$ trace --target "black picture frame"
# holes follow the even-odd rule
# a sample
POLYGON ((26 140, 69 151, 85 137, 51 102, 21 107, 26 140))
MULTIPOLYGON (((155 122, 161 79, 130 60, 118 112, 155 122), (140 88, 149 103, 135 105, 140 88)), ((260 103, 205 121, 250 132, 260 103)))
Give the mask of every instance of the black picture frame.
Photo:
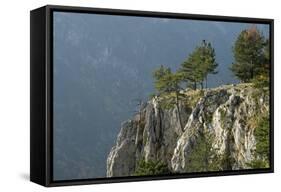
POLYGON ((30 11, 30 63, 31 67, 30 86, 30 173, 30 180, 41 185, 50 187, 54 186, 75 185, 88 184, 109 183, 154 180, 187 178, 219 176, 265 173, 273 173, 274 171, 274 80, 274 19, 269 19, 238 17, 202 15, 175 13, 128 10, 107 9, 82 7, 59 6, 53 5, 46 5, 46 6, 30 11), (89 179, 58 181, 54 181, 52 176, 53 164, 52 166, 53 152, 52 124, 53 118, 53 68, 52 64, 53 54, 53 38, 52 34, 53 28, 53 12, 55 11, 104 14, 107 15, 119 15, 149 17, 166 18, 186 19, 210 21, 221 21, 251 23, 269 24, 270 28, 270 84, 270 168, 262 169, 257 169, 230 171, 209 172, 199 173, 191 173, 157 176, 137 176, 89 179))

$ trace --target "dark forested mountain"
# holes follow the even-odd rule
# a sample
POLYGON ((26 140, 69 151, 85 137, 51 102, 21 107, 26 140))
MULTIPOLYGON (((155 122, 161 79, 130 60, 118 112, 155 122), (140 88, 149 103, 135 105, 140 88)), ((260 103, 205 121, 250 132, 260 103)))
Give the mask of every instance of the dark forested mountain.
MULTIPOLYGON (((137 107, 138 99, 146 100, 153 89, 152 71, 162 64, 174 70, 183 62, 199 42, 205 39, 212 43, 215 50, 218 64, 218 74, 209 76, 209 87, 215 87, 219 85, 239 82, 232 74, 229 68, 233 61, 232 48, 234 42, 241 30, 246 28, 251 24, 201 21, 193 21, 168 19, 98 15, 90 14, 64 13, 56 12, 54 16, 54 179, 58 180, 102 177, 106 176, 106 157, 115 141, 117 133, 119 132, 121 123, 132 116, 137 107)), ((257 25, 263 32, 267 33, 268 29, 266 25, 257 25)))

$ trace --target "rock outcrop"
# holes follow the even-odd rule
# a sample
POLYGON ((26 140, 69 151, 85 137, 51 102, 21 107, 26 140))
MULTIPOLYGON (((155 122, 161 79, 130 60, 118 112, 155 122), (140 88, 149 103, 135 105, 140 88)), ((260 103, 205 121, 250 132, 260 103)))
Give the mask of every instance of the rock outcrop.
POLYGON ((239 84, 237 85, 230 85, 199 91, 187 90, 183 92, 184 97, 179 104, 179 114, 175 106, 168 109, 161 107, 161 97, 155 97, 142 106, 139 113, 134 118, 123 123, 115 146, 113 146, 108 156, 107 163, 107 176, 129 176, 134 174, 137 164, 140 160, 149 161, 161 161, 165 163, 172 172, 186 172, 190 164, 190 157, 199 140, 200 137, 205 136, 212 137, 211 148, 214 149, 214 154, 221 157, 226 155, 231 161, 228 168, 234 170, 248 167, 248 163, 254 159, 253 151, 256 145, 254 133, 254 127, 250 121, 259 114, 269 113, 269 98, 266 92, 253 88, 251 84, 239 84), (179 118, 184 126, 182 131, 179 118))

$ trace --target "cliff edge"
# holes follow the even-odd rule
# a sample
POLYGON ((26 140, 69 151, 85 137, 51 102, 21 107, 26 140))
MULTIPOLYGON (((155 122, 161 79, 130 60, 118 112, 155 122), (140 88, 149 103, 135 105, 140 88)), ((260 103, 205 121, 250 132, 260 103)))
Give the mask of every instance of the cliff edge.
POLYGON ((170 173, 229 170, 234 170, 251 168, 251 163, 258 158, 262 159, 255 152, 257 141, 255 133, 260 117, 268 116, 269 110, 269 97, 268 90, 257 89, 251 84, 238 84, 236 85, 226 85, 216 88, 200 90, 186 90, 181 93, 185 96, 180 100, 179 107, 179 111, 175 106, 167 107, 163 107, 161 103, 162 97, 154 97, 142 106, 138 114, 131 119, 123 123, 119 132, 115 146, 112 147, 107 159, 107 176, 129 176, 138 174, 141 162, 161 162, 161 165, 165 165, 170 173))

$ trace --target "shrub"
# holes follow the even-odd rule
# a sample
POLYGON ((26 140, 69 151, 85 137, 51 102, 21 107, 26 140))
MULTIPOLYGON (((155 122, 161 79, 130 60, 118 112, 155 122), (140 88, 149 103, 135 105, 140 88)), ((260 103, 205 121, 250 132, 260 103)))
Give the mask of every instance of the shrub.
POLYGON ((137 176, 157 175, 169 174, 172 172, 169 169, 167 164, 162 162, 163 161, 151 161, 153 160, 146 161, 143 159, 137 163, 137 166, 134 175, 137 176))
POLYGON ((261 117, 256 119, 257 122, 256 123, 257 126, 255 128, 254 133, 256 140, 256 148, 254 151, 254 160, 247 164, 252 168, 268 168, 269 166, 269 133, 270 129, 269 120, 269 115, 267 114, 261 117))

